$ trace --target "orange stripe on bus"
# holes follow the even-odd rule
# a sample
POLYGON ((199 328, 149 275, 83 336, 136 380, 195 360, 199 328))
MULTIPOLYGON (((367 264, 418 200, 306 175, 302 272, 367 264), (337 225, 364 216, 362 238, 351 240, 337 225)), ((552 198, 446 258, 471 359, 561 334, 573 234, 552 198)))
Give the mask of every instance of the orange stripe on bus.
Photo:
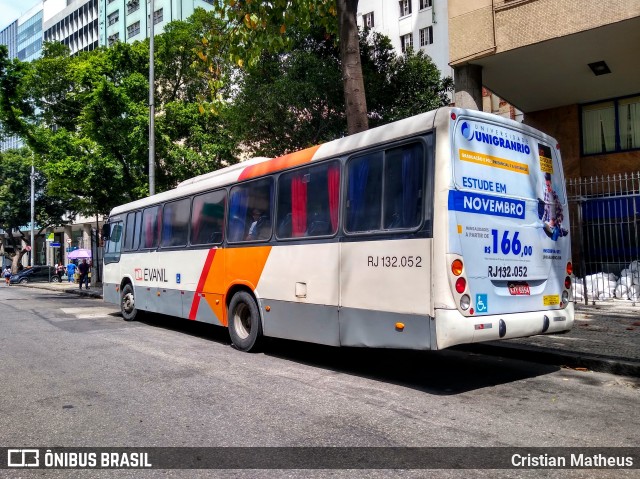
POLYGON ((200 295, 203 291, 204 286, 215 257, 217 249, 211 249, 208 253, 193 299, 192 304, 189 315, 189 320, 195 320, 200 301, 200 295))
POLYGON ((320 145, 317 145, 312 147, 275 158, 265 162, 250 166, 244 169, 238 180, 243 180, 253 178, 310 162, 320 145))
POLYGON ((256 246, 258 247, 214 249, 209 251, 193 300, 189 316, 193 321, 196 317, 201 298, 199 293, 207 292, 205 299, 223 325, 227 326, 226 309, 226 303, 222 300, 231 286, 238 284, 243 284, 253 291, 255 290, 259 281, 271 250, 271 246, 256 246), (216 299, 220 301, 216 305, 216 299))

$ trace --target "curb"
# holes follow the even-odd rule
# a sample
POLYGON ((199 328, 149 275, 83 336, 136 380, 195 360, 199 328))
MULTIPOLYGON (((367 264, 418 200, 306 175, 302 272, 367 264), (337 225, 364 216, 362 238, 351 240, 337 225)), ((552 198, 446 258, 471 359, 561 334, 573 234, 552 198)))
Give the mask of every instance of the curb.
POLYGON ((589 370, 623 376, 640 377, 640 362, 617 357, 608 356, 585 353, 577 353, 520 344, 508 344, 492 342, 472 344, 458 346, 457 349, 482 354, 498 356, 545 364, 575 368, 585 368, 589 370))

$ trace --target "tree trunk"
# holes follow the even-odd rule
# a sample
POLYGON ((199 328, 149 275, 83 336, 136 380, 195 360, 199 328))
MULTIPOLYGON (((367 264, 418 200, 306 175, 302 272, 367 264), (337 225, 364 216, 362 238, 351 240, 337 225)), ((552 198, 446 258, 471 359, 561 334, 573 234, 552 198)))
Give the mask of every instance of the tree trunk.
POLYGON ((342 71, 348 132, 351 135, 368 129, 368 122, 366 100, 359 46, 359 39, 356 19, 358 0, 337 0, 337 5, 339 29, 341 67, 342 71))

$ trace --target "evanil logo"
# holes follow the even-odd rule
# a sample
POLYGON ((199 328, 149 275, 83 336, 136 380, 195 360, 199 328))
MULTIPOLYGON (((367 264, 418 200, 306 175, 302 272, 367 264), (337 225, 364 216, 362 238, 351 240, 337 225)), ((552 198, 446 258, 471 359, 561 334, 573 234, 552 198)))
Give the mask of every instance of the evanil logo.
MULTIPOLYGON (((473 130, 468 122, 464 121, 461 125, 461 133, 464 138, 469 141, 476 141, 526 154, 530 154, 531 150, 528 144, 515 139, 511 139, 493 134, 495 132, 499 132, 492 128, 491 132, 480 131, 479 129, 473 130)), ((480 128, 483 130, 486 128, 482 127, 480 128)))

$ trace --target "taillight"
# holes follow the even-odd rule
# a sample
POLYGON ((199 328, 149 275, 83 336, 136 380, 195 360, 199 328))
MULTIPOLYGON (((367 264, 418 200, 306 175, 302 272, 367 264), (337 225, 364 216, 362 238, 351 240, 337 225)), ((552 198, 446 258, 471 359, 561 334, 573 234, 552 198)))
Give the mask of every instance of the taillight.
POLYGON ((456 115, 453 111, 451 114, 451 119, 455 121, 456 119, 456 115))
POLYGON ((461 277, 456 280, 455 287, 457 292, 461 294, 462 293, 465 291, 466 287, 466 281, 465 279, 461 277))
POLYGON ((568 262, 566 268, 566 273, 569 275, 571 275, 573 271, 573 267, 571 262, 568 262))
POLYGON ((463 268, 463 264, 461 260, 457 259, 453 261, 451 265, 451 269, 452 273, 456 276, 460 276, 462 273, 463 268))
POLYGON ((571 287, 571 279, 568 275, 565 279, 564 283, 565 289, 570 289, 571 287))

